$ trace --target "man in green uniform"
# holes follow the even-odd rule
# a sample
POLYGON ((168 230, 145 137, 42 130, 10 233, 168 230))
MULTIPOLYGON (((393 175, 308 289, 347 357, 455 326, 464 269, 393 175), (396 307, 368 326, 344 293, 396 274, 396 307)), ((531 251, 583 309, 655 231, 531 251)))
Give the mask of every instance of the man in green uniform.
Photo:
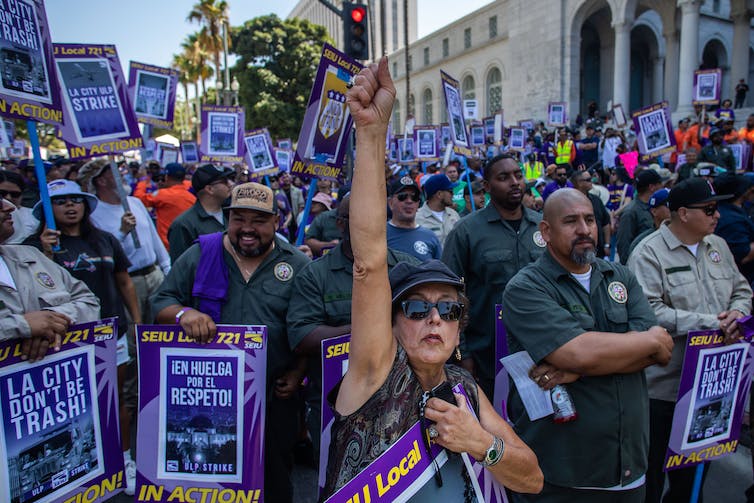
POLYGON ((337 208, 325 211, 316 216, 307 229, 305 236, 305 244, 310 247, 315 256, 320 256, 326 250, 334 247, 339 242, 341 235, 336 222, 337 218, 337 208))
MULTIPOLYGON (((337 209, 337 222, 342 234, 342 241, 331 251, 319 259, 307 265, 295 278, 287 317, 289 342, 295 353, 307 358, 307 374, 310 382, 306 397, 309 408, 307 415, 307 423, 314 447, 315 459, 318 459, 320 435, 321 393, 321 342, 326 339, 350 333, 351 313, 351 296, 353 280, 353 260, 348 223, 350 203, 350 196, 346 196, 337 209)), ((399 262, 420 263, 413 256, 397 251, 389 249, 387 258, 389 270, 399 262)))
POLYGON ((523 267, 538 258, 544 249, 545 244, 538 229, 541 215, 523 206, 524 177, 516 160, 511 154, 501 154, 488 162, 483 172, 485 189, 490 194, 490 204, 460 221, 448 236, 442 256, 443 262, 458 275, 465 278, 467 294, 470 300, 469 322, 461 337, 462 365, 474 375, 488 396, 493 396, 494 366, 494 310, 508 281, 523 267))
POLYGON ((526 350, 537 365, 529 375, 543 388, 549 389, 558 384, 565 384, 578 418, 568 422, 555 422, 552 416, 530 421, 518 391, 514 386, 509 397, 508 412, 518 434, 536 453, 545 477, 545 486, 541 495, 515 496, 513 501, 562 502, 643 502, 648 446, 648 398, 643 369, 655 363, 666 364, 670 358, 674 342, 666 330, 656 325, 655 317, 634 275, 624 266, 596 259, 597 227, 591 202, 575 189, 561 189, 546 200, 540 228, 548 249, 536 262, 526 267, 509 282, 503 297, 503 310, 511 354, 526 350))
POLYGON ((169 252, 173 264, 178 258, 201 235, 222 232, 225 228, 222 205, 230 195, 236 171, 231 168, 206 164, 198 168, 192 177, 192 188, 197 198, 194 205, 176 218, 168 229, 169 252))
POLYGON ((297 361, 288 344, 286 317, 294 277, 309 262, 308 258, 294 247, 274 235, 279 222, 273 191, 266 186, 251 182, 234 187, 229 211, 227 232, 202 236, 199 243, 192 246, 176 261, 153 301, 158 323, 181 325, 187 336, 205 343, 215 336, 217 323, 240 325, 245 324, 262 324, 268 327, 266 431, 265 436, 265 501, 292 502, 291 455, 296 436, 299 405, 296 392, 303 374, 303 360, 297 361))

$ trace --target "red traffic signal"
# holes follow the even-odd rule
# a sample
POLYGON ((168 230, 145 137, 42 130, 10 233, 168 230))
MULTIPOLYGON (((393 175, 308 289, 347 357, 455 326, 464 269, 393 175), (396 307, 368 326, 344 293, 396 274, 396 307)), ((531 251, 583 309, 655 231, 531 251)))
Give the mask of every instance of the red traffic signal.
POLYGON ((360 23, 364 20, 366 13, 364 8, 362 7, 355 7, 351 12, 351 18, 354 22, 359 23, 360 23))

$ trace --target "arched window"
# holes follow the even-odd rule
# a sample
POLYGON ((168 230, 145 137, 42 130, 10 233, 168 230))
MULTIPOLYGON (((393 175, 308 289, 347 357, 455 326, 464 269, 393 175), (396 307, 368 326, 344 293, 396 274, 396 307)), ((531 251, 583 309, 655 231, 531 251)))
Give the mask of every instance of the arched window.
POLYGON ((500 70, 495 67, 490 70, 487 76, 486 94, 487 108, 487 116, 492 115, 498 112, 502 107, 502 79, 500 70))
POLYGON ((467 99, 475 99, 475 84, 473 76, 469 75, 463 79, 462 84, 462 99, 466 100, 467 99))
POLYGON ((423 93, 422 103, 423 111, 423 124, 433 124, 433 116, 432 91, 430 88, 426 88, 423 93))
POLYGON ((392 127, 394 135, 401 131, 401 125, 400 121, 401 117, 401 106, 399 101, 396 97, 394 103, 392 115, 392 127))

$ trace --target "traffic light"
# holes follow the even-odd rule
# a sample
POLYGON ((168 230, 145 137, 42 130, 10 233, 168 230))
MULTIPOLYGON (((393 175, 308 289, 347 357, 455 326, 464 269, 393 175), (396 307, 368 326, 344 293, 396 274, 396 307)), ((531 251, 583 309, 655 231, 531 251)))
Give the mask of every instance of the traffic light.
POLYGON ((367 6, 363 4, 357 4, 350 2, 343 2, 343 22, 344 52, 349 56, 358 60, 367 60, 369 57, 368 42, 368 33, 367 6))

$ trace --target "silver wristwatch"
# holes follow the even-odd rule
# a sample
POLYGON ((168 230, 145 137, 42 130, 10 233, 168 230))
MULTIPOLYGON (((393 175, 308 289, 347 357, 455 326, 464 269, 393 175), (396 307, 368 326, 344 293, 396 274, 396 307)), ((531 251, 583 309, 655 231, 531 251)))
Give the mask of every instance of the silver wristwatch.
POLYGON ((505 449, 505 445, 502 439, 495 436, 492 444, 487 450, 484 459, 480 462, 484 467, 488 467, 493 466, 499 462, 503 455, 505 449))

